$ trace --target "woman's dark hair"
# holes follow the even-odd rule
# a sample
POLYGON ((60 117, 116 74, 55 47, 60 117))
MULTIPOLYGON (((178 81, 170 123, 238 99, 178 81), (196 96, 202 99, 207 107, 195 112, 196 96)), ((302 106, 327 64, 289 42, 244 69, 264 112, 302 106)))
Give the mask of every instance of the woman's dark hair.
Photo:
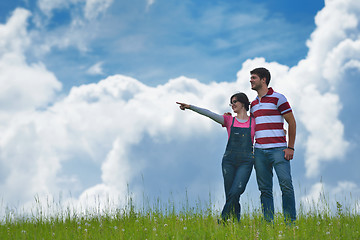
POLYGON ((244 104, 244 108, 245 108, 247 112, 249 109, 250 103, 248 98, 246 94, 241 92, 237 93, 231 96, 230 101, 231 104, 233 102, 231 102, 233 98, 236 98, 236 100, 244 104))

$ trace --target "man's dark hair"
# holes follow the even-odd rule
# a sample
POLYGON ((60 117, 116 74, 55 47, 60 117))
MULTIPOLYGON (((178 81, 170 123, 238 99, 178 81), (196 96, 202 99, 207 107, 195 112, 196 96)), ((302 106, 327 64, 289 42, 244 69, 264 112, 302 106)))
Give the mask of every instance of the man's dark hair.
POLYGON ((250 70, 250 74, 254 74, 258 75, 260 79, 265 78, 266 78, 266 83, 268 86, 271 78, 271 76, 269 70, 265 69, 267 68, 259 67, 261 68, 256 68, 251 71, 250 70))

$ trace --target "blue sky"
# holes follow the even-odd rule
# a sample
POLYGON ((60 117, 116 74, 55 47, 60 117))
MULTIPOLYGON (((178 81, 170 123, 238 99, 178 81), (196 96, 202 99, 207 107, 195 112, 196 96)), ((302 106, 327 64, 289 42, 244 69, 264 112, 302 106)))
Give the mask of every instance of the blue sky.
MULTIPOLYGON (((309 1, 173 1, 151 0, 117 1, 109 0, 18 0, 0 2, 0 78, 3 88, 0 92, 0 127, 3 134, 0 138, 0 188, 5 206, 30 208, 35 195, 55 198, 61 193, 67 193, 64 202, 72 202, 82 206, 89 204, 93 196, 110 197, 120 206, 129 190, 140 203, 144 195, 151 199, 161 198, 165 203, 170 198, 183 199, 186 191, 192 203, 198 199, 207 201, 210 192, 216 207, 220 208, 224 200, 220 165, 227 138, 225 130, 210 120, 191 112, 178 110, 175 101, 183 101, 222 113, 230 110, 227 106, 229 96, 238 91, 244 91, 251 98, 256 97, 249 84, 249 70, 260 65, 269 68, 273 76, 271 86, 288 97, 298 124, 295 158, 292 162, 293 177, 298 205, 318 200, 320 192, 325 189, 331 201, 345 201, 344 196, 352 195, 351 206, 358 211, 360 194, 358 169, 360 164, 357 160, 360 124, 356 121, 358 114, 353 84, 360 71, 359 3, 355 0, 309 1)), ((242 203, 257 205, 259 196, 253 172, 246 192, 248 199, 242 203)), ((276 203, 280 205, 279 190, 275 179, 276 203)))
MULTIPOLYGON (((86 40, 80 36, 65 47, 53 46, 51 51, 41 57, 47 64, 47 68, 56 74, 57 78, 63 83, 65 91, 73 86, 100 80, 98 76, 89 76, 84 69, 92 66, 97 63, 102 63, 103 75, 122 73, 139 79, 152 86, 182 75, 196 78, 203 82, 218 81, 233 81, 239 65, 248 58, 259 57, 264 57, 269 61, 275 61, 293 66, 308 53, 304 42, 315 27, 313 18, 317 11, 321 9, 324 3, 320 1, 314 1, 309 4, 298 1, 291 4, 277 1, 228 1, 224 3, 220 1, 209 1, 201 3, 190 1, 168 1, 156 2, 147 8, 145 0, 139 0, 130 2, 120 1, 113 3, 99 18, 76 30, 86 32, 86 40), (76 49, 76 44, 81 44, 81 49, 76 49), (59 66, 59 62, 68 62, 59 66)), ((42 18, 43 25, 37 29, 29 19, 29 29, 39 30, 42 34, 55 34, 69 29, 64 29, 70 24, 76 14, 83 15, 81 9, 85 3, 80 4, 70 3, 75 1, 67 1, 71 9, 64 7, 54 8, 51 12, 51 18, 43 17, 44 13, 37 7, 36 1, 4 1, 2 9, 1 19, 3 23, 15 8, 21 6, 42 18)), ((40 34, 37 44, 44 45, 44 38, 40 34)), ((34 56, 28 57, 32 60, 38 59, 34 56)))

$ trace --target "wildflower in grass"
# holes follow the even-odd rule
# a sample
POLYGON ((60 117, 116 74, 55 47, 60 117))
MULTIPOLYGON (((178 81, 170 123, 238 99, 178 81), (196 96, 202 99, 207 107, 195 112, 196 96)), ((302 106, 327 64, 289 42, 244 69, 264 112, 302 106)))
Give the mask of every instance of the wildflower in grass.
POLYGON ((86 229, 83 230, 87 233, 88 230, 86 229))
POLYGON ((326 232, 327 235, 331 234, 329 233, 331 232, 326 232))
POLYGON ((22 230, 21 233, 25 234, 27 232, 24 230, 22 230))
POLYGON ((156 231, 156 228, 154 226, 153 231, 156 231))
POLYGON ((125 232, 125 229, 122 229, 123 232, 125 232))
POLYGON ((119 228, 116 226, 114 226, 114 229, 117 230, 119 228))
POLYGON ((182 228, 185 230, 187 230, 187 227, 182 228))
POLYGON ((317 222, 318 227, 320 224, 320 222, 317 222))
POLYGON ((167 227, 169 225, 165 223, 164 226, 165 227, 167 227))

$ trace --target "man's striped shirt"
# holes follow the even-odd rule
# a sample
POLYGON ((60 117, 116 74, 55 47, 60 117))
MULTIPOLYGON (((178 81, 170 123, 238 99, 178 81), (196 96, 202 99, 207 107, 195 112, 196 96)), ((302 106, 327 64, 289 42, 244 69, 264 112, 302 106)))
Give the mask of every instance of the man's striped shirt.
POLYGON ((256 124, 255 131, 255 148, 262 148, 287 147, 286 136, 284 130, 284 119, 283 115, 292 111, 292 110, 285 96, 281 94, 276 92, 270 87, 267 94, 261 98, 261 100, 257 97, 251 104, 251 114, 254 116, 256 124))

